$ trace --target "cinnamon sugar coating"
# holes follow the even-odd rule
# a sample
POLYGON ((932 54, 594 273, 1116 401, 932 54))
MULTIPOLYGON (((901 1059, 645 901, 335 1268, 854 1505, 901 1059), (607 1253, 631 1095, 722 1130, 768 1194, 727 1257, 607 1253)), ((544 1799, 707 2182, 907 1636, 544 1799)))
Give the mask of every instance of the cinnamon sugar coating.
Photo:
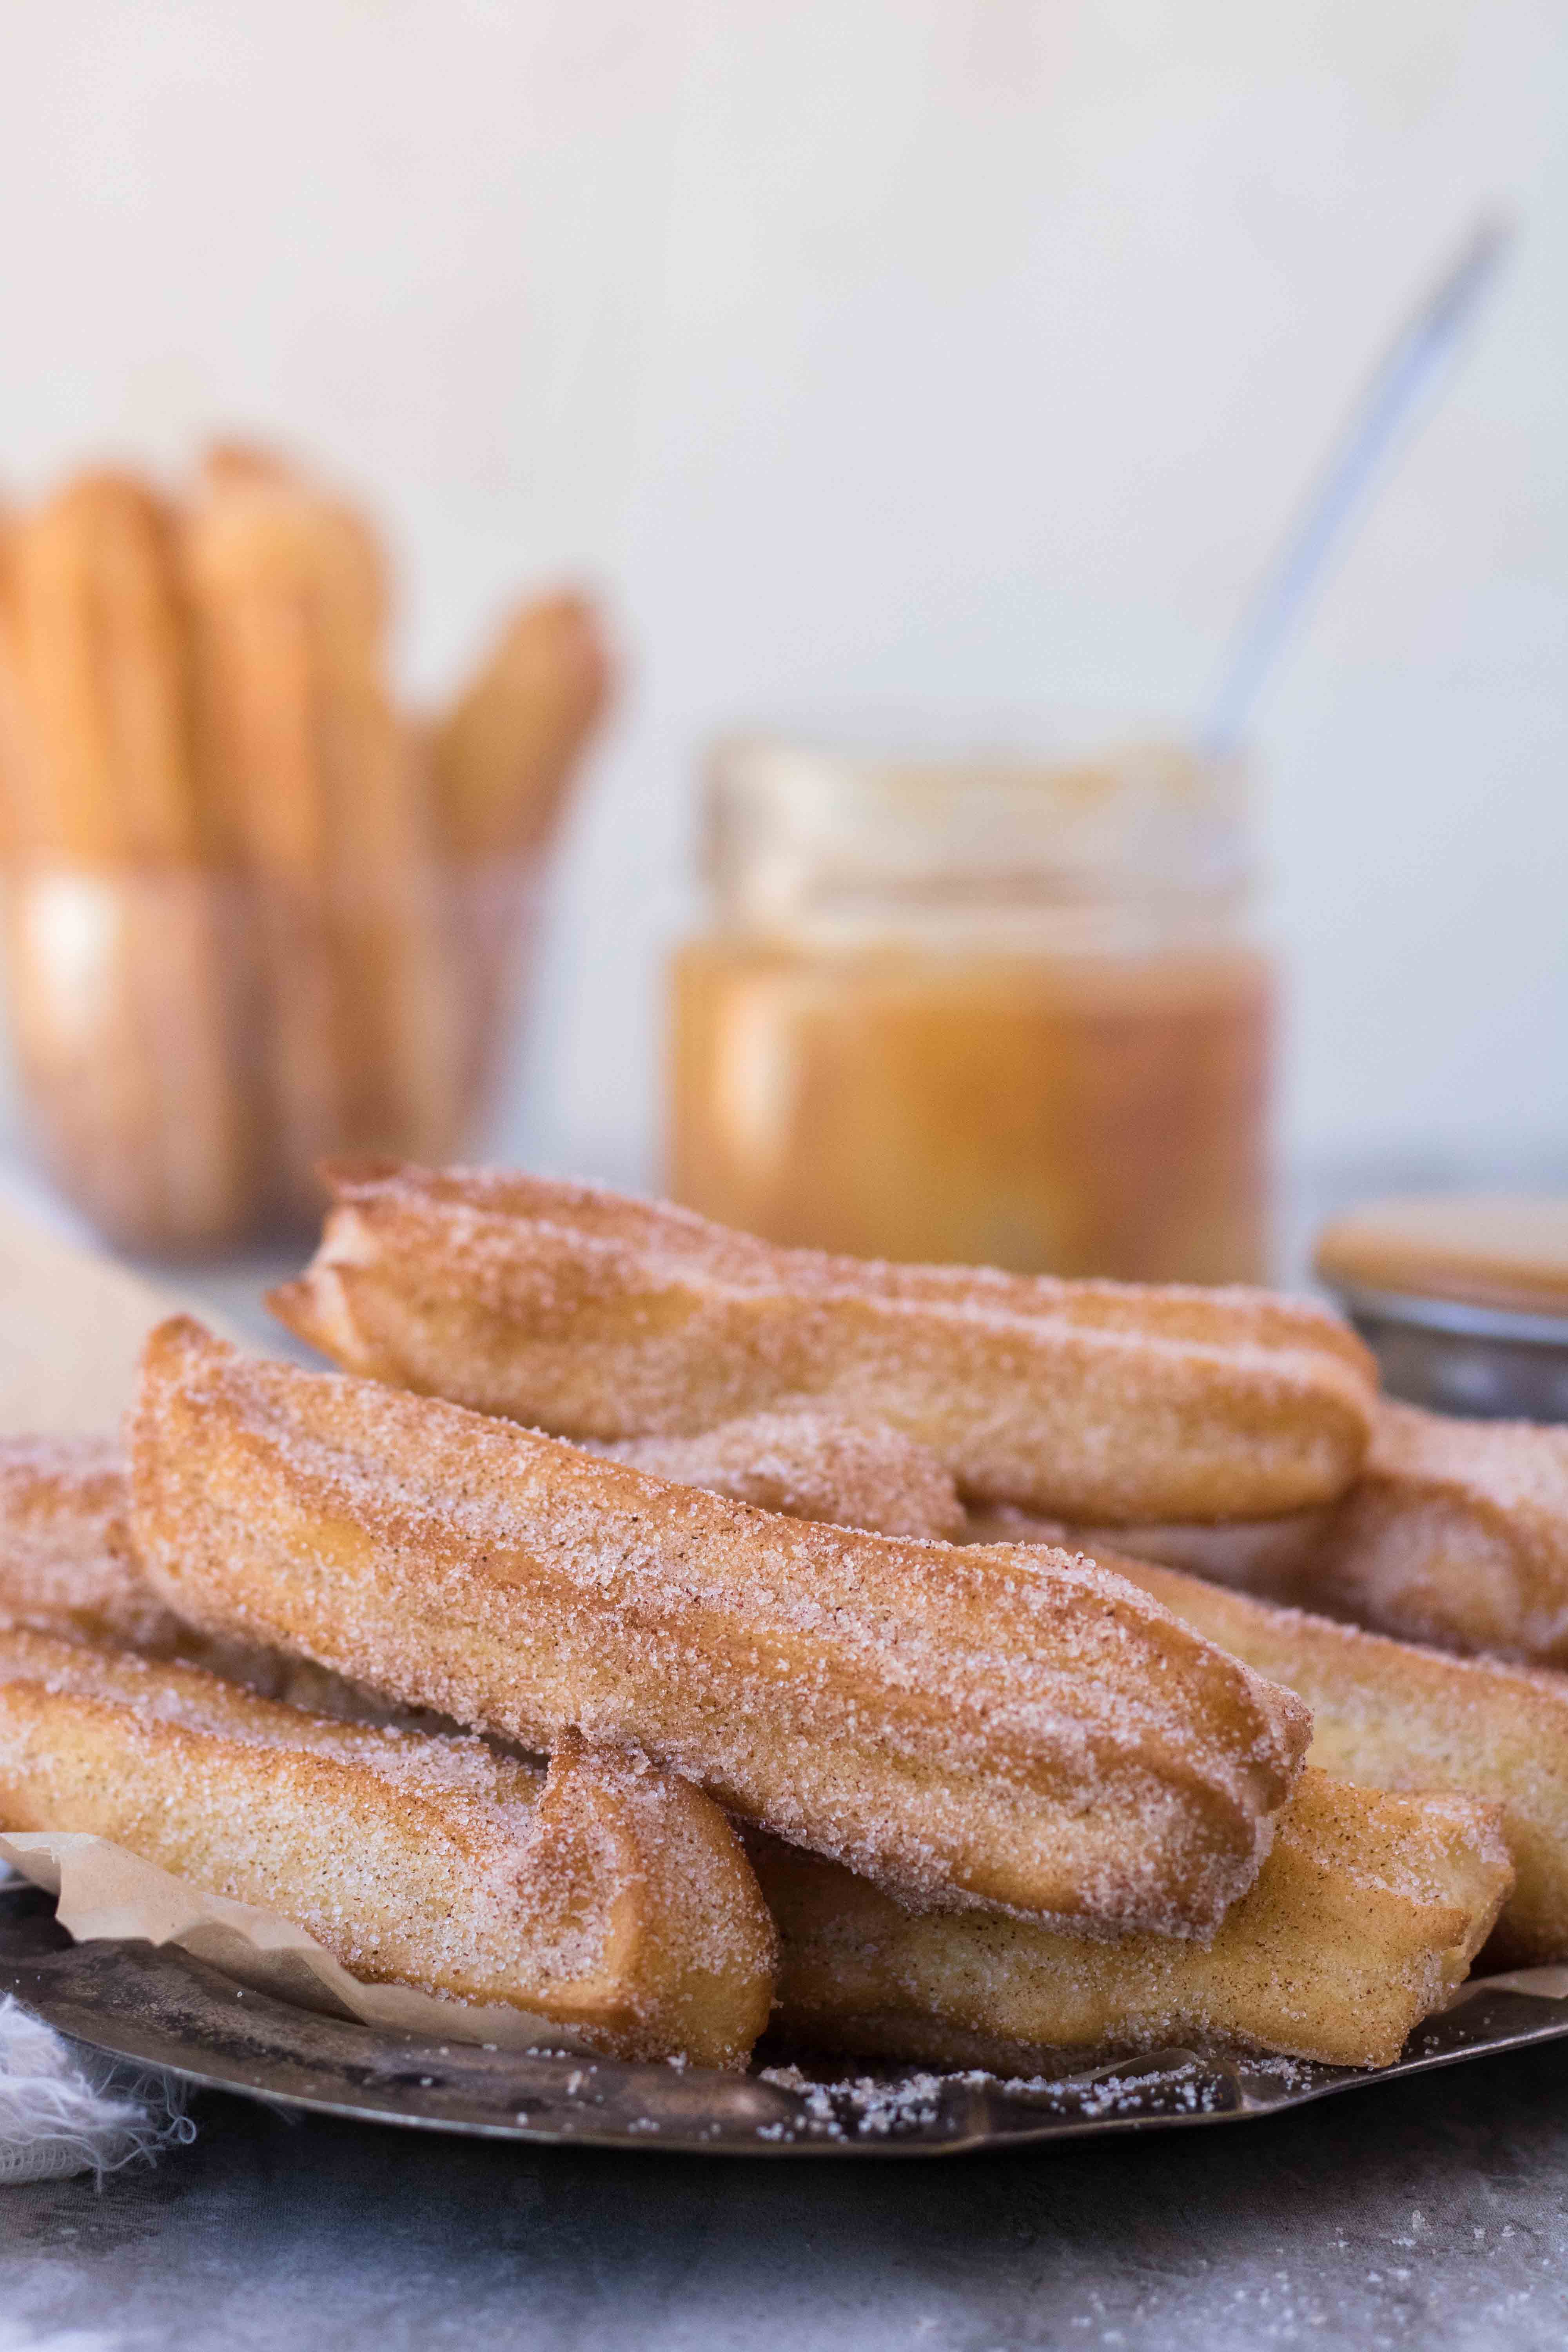
POLYGON ((572 1742, 545 1772, 495 1754, 480 1741, 347 1726, 270 1703, 201 1672, 14 1631, 0 1633, 0 1826, 100 1834, 203 1889, 279 1912, 307 1930, 362 1981, 402 1983, 459 2000, 510 2005, 573 2030, 593 2046, 626 2059, 679 2057, 705 2065, 742 2066, 769 2011, 774 1932, 733 1831, 708 1799, 636 1756, 572 1742))
POLYGON ((0 1612, 7 1621, 39 1630, 167 1653, 180 1639, 179 1620, 157 1600, 133 1563, 129 1528, 129 1478, 122 1448, 113 1440, 90 1437, 16 1436, 0 1439, 0 1612))
POLYGON ((115 1441, 99 1438, 15 1437, 0 1439, 0 1625, 133 1650, 146 1657, 196 1665, 266 1696, 343 1720, 399 1722, 406 1727, 455 1729, 305 1662, 252 1642, 205 1635, 191 1626, 156 1597, 141 1567, 130 1532, 130 1476, 122 1449, 115 1441))
POLYGON ((1457 1419, 1385 1399, 1374 1411, 1373 1444, 1361 1477, 1339 1504, 1328 1511, 1236 1527, 1139 1526, 1079 1528, 1071 1539, 1157 1559, 1410 1641, 1552 1665, 1568 1665, 1568 1427, 1457 1419))
POLYGON ((336 1202, 312 1266, 269 1300, 284 1323, 350 1370, 584 1440, 694 1434, 725 1421, 810 1400, 851 1418, 878 1417, 929 1448, 967 1496, 1089 1518, 1262 1517, 1334 1498, 1351 1483, 1364 1454, 1375 1377, 1369 1355, 1347 1328, 1320 1308, 1256 1291, 1156 1288, 1011 1276, 985 1269, 893 1265, 776 1248, 680 1211, 575 1184, 368 1161, 329 1168, 336 1202))
POLYGON ((590 1441, 590 1449, 677 1483, 697 1486, 769 1511, 890 1535, 950 1539, 963 1532, 966 1518, 952 1479, 929 1450, 880 1421, 851 1422, 818 1410, 743 1416, 692 1437, 642 1437, 612 1442, 590 1441))
POLYGON ((210 1633, 258 1640, 538 1750, 574 1727, 591 1738, 634 1745, 706 1787, 732 1811, 850 1864, 908 1899, 1000 1906, 1089 1928, 1207 1934, 1256 1874, 1310 1731, 1302 1705, 1204 1642, 1133 1587, 1079 1559, 905 1541, 776 1517, 432 1399, 244 1357, 184 1318, 150 1339, 132 1428, 133 1538, 153 1588, 184 1617, 210 1633))
POLYGON ((1314 1710, 1310 1764, 1362 1787, 1449 1791, 1495 1805, 1518 1876, 1486 1953, 1489 1967, 1528 1966, 1568 1958, 1568 1676, 1557 1673, 1444 1654, 1231 1591, 1170 1569, 1102 1551, 1100 1557, 1211 1640, 1299 1694, 1314 1710))
POLYGON ((1461 1982, 1489 1930, 1512 1875, 1493 1809, 1456 1796, 1395 1796, 1347 1786, 1309 1769, 1285 1813, 1259 1876, 1206 1947, 1147 1934, 1092 1944, 1015 1920, 967 1914, 912 1916, 875 1888, 814 1857, 758 1838, 752 1854, 784 1941, 775 2026, 798 2043, 944 2063, 1030 2069, 1044 2050, 1083 2061, 1186 2042, 1229 2042, 1342 2065, 1392 2063, 1412 2029, 1461 1982))

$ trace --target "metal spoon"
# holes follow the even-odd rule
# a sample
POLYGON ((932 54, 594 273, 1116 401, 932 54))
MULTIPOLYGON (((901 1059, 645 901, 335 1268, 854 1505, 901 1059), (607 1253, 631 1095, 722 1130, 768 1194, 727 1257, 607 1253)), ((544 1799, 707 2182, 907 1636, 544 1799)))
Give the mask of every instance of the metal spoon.
POLYGON ((1358 399, 1242 620, 1204 732, 1205 748, 1218 757, 1236 751, 1267 677, 1321 582, 1330 550, 1385 460, 1422 393, 1433 383, 1456 350, 1512 241, 1512 223, 1501 218, 1484 218, 1468 233, 1462 248, 1399 329, 1358 399))

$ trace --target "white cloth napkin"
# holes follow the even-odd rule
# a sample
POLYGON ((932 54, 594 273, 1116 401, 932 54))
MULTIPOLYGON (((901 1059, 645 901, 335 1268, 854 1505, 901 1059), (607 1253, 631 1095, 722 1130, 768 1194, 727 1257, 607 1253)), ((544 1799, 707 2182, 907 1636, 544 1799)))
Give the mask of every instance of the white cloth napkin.
POLYGON ((69 2044, 9 1996, 0 1996, 0 2186, 65 2177, 89 2170, 100 2175, 194 2138, 196 2126, 184 2113, 182 2085, 151 2070, 113 2064, 69 2044))

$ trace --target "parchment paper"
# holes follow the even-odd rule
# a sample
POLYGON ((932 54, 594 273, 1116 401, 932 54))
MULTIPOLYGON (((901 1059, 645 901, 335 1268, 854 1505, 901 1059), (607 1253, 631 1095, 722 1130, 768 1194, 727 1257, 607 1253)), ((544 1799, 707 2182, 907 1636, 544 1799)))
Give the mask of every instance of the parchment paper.
POLYGON ((0 1833, 0 1856, 33 1883, 57 1896, 58 1919, 76 1939, 144 1939, 155 1945, 173 1943, 248 1987, 313 2011, 439 2042, 460 2042, 508 2049, 590 2052, 592 2046, 571 2029, 508 2006, 468 2004, 399 1986, 360 1983, 304 1930, 271 1912, 205 1892, 100 1837, 71 1832, 0 1833))
MULTIPOLYGON (((0 1858, 56 1897, 58 1921, 79 1941, 106 1937, 175 1944, 248 1987, 313 2011, 432 2040, 523 2051, 551 2050, 592 2054, 592 2046, 566 2027, 509 2007, 462 2003, 399 1986, 363 1984, 353 1978, 303 1929, 266 1910, 208 1894, 104 1839, 81 1833, 16 1832, 0 1834, 0 1858)), ((1501 1990, 1548 1998, 1568 1998, 1568 1964, 1555 1964, 1467 1980, 1446 2005, 1453 2008, 1481 1990, 1501 1990)))
POLYGON ((226 1330, 223 1318, 173 1289, 153 1284, 100 1253, 75 1245, 16 1206, 7 1189, 0 1185, 0 1434, 111 1434, 132 1401, 137 1363, 147 1332, 176 1311, 196 1311, 213 1328, 226 1330))

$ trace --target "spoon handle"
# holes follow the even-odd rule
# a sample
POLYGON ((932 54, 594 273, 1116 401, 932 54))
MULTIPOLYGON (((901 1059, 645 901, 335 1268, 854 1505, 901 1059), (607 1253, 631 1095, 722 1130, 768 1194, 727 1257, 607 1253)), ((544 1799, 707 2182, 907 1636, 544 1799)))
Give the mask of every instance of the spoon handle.
POLYGON ((1321 579, 1331 548, 1386 458, 1421 394, 1453 353, 1513 237, 1511 223, 1483 218, 1468 235, 1461 250, 1401 326, 1365 385, 1244 615, 1205 730, 1206 748, 1221 756, 1235 751, 1266 680, 1321 579))

